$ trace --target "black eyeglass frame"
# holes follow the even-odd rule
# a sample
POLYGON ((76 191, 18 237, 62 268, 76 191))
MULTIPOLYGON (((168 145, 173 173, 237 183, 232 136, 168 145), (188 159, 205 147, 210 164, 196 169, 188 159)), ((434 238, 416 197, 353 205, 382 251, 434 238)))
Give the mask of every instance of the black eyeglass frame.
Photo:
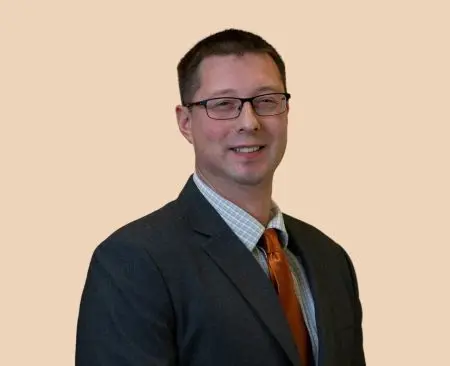
POLYGON ((291 96, 291 94, 286 92, 272 92, 258 95, 251 97, 246 98, 232 97, 226 97, 228 96, 210 98, 194 102, 188 103, 184 103, 184 106, 190 109, 194 106, 203 106, 209 118, 217 120, 225 120, 234 119, 239 117, 245 102, 250 102, 251 105, 256 114, 260 116, 269 116, 282 115, 286 110, 284 108, 283 112, 271 114, 258 114, 253 104, 253 100, 262 97, 269 95, 284 95, 286 99, 286 107, 291 96), (236 117, 223 118, 215 118, 210 116, 208 112, 207 103, 212 100, 218 100, 221 99, 230 99, 239 100, 241 103, 239 107, 238 106, 239 113, 236 117))

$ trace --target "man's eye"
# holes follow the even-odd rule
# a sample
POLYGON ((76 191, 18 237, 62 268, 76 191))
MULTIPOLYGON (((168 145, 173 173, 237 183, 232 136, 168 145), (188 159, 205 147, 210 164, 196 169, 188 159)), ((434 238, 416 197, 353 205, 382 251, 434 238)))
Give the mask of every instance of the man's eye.
POLYGON ((231 108, 235 106, 235 102, 228 100, 220 100, 215 102, 210 105, 212 108, 231 108))
POLYGON ((261 103, 261 102, 264 103, 276 103, 278 102, 274 99, 268 98, 264 99, 258 101, 261 103))
POLYGON ((217 105, 218 106, 226 106, 232 104, 231 102, 227 101, 220 101, 222 102, 218 102, 217 105))

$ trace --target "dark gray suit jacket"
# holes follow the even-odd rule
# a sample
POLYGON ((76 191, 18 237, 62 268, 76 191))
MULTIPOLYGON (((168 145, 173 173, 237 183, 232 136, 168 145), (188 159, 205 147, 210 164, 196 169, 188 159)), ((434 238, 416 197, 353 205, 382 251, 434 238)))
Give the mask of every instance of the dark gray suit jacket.
MULTIPOLYGON (((254 258, 197 189, 191 176, 178 198, 153 213, 129 223, 115 232, 97 247, 92 256, 80 303, 76 339, 76 366, 225 366, 300 365, 289 329, 272 285, 254 258)), ((362 330, 362 313, 355 272, 351 260, 342 247, 314 227, 285 214, 285 224, 289 234, 291 251, 302 259, 311 287, 315 303, 320 352, 319 366, 365 366, 362 330)))

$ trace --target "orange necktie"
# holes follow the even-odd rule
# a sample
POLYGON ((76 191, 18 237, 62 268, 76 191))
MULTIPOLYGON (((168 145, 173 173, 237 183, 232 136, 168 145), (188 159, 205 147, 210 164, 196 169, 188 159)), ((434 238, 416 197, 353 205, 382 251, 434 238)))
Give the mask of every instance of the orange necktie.
POLYGON ((268 258, 268 262, 270 277, 274 285, 293 335, 299 354, 303 366, 308 366, 311 358, 308 332, 306 327, 301 309, 297 298, 294 291, 294 285, 286 255, 282 249, 276 230, 271 228, 266 230, 264 234, 264 245, 268 258))

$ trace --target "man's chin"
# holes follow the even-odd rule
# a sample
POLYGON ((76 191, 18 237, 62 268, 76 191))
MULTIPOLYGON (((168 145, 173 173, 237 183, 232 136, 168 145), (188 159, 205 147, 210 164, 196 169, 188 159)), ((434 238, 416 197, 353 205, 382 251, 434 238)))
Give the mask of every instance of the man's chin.
POLYGON ((260 166, 259 169, 249 169, 248 168, 241 169, 234 167, 227 169, 210 169, 197 169, 204 179, 212 185, 215 186, 237 185, 251 187, 257 187, 271 183, 273 176, 273 172, 265 167, 260 166))
POLYGON ((235 182, 241 185, 250 186, 259 186, 270 181, 271 177, 270 178, 268 174, 266 174, 259 172, 244 172, 246 173, 242 173, 234 174, 233 177, 235 182))

